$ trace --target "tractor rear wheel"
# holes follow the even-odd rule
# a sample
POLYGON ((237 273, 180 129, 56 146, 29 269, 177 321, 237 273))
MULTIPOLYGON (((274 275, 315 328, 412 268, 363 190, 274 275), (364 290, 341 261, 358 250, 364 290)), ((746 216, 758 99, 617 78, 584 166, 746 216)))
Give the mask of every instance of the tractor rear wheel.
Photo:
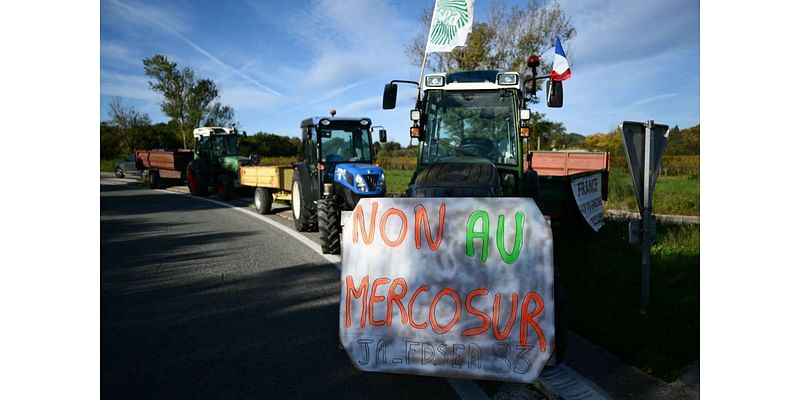
POLYGON ((224 174, 217 177, 216 187, 216 191, 217 197, 221 200, 227 201, 232 197, 233 191, 233 179, 228 175, 224 174))
POLYGON ((292 198, 291 202, 292 206, 292 214, 295 227, 297 231, 317 231, 317 225, 316 210, 305 207, 304 203, 305 199, 301 184, 297 178, 297 174, 295 173, 293 178, 292 191, 292 198))
POLYGON ((201 164, 195 161, 191 161, 188 166, 186 174, 188 187, 192 195, 197 196, 207 196, 208 184, 207 178, 201 164))
POLYGON ((336 197, 319 200, 317 204, 317 216, 320 235, 322 254, 340 254, 341 249, 340 240, 341 227, 340 224, 340 214, 336 197))
POLYGON ((271 208, 273 199, 271 191, 269 189, 261 187, 257 187, 255 190, 254 199, 254 204, 256 209, 259 214, 266 214, 271 211, 271 208))

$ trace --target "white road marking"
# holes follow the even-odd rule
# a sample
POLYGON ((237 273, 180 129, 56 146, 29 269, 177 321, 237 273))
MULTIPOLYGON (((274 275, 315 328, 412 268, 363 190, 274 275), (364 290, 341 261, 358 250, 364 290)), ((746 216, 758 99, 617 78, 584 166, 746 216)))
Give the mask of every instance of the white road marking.
POLYGON ((164 189, 158 189, 160 192, 191 197, 195 199, 201 200, 229 208, 230 208, 256 218, 280 230, 296 239, 327 260, 341 271, 341 261, 340 257, 322 253, 320 245, 312 240, 304 236, 298 232, 253 211, 227 203, 208 198, 192 196, 188 194, 180 193, 164 189))

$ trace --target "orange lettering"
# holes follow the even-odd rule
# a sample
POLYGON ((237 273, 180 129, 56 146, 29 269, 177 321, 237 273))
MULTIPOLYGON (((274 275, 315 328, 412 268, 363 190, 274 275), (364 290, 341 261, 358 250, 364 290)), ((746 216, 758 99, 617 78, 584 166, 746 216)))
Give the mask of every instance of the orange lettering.
POLYGON ((431 323, 431 326, 436 333, 445 333, 451 329, 456 323, 459 320, 461 312, 461 300, 456 291, 450 288, 446 288, 437 293, 430 306, 429 315, 429 319, 431 323), (436 319, 435 313, 435 309, 438 302, 444 295, 448 295, 452 297, 456 306, 456 310, 452 319, 448 324, 443 327, 440 325, 436 319))
POLYGON ((541 296, 535 292, 529 292, 526 296, 523 301, 521 314, 520 341, 520 346, 525 346, 527 342, 527 325, 530 324, 536 332, 538 339, 541 353, 546 351, 546 341, 542 330, 538 324, 534 319, 544 311, 544 302, 541 296), (533 313, 529 313, 528 306, 531 299, 535 300, 536 307, 533 313))
POLYGON ((407 292, 407 282, 402 278, 398 278, 393 280, 388 293, 387 302, 386 327, 391 326, 393 310, 392 309, 392 303, 395 302, 398 306, 401 316, 402 324, 406 324, 408 319, 405 308, 401 301, 407 292), (401 293, 399 294, 395 293, 395 288, 399 286, 401 287, 401 293))
POLYGON ((415 240, 416 248, 421 249, 421 239, 422 225, 424 222, 424 226, 426 234, 426 239, 431 250, 436 251, 441 243, 443 232, 445 217, 445 203, 441 203, 439 210, 439 223, 437 231, 437 236, 436 240, 433 240, 430 228, 428 216, 426 209, 421 205, 415 212, 415 225, 416 229, 415 240))
POLYGON ((369 233, 367 233, 364 221, 364 213, 361 205, 358 205, 354 211, 352 216, 353 220, 353 243, 358 243, 358 228, 360 227, 361 232, 364 237, 364 242, 367 246, 372 243, 374 237, 375 227, 375 222, 377 214, 378 204, 377 202, 372 202, 371 209, 371 217, 369 227, 369 233))
POLYGON ((483 321, 481 326, 463 331, 462 336, 468 336, 477 335, 487 331, 490 326, 490 319, 488 314, 476 309, 472 305, 472 299, 476 296, 484 296, 488 294, 488 289, 484 288, 476 289, 470 292, 469 293, 466 298, 466 308, 468 313, 478 316, 483 321))
POLYGON ((427 286, 423 285, 416 290, 412 296, 409 302, 408 308, 408 312, 409 322, 412 327, 418 329, 425 329, 427 325, 427 322, 423 322, 422 324, 417 324, 413 319, 413 306, 416 298, 420 293, 420 292, 429 290, 427 286))
POLYGON ((503 331, 499 331, 499 313, 500 315, 499 305, 501 298, 500 294, 495 295, 493 311, 493 328, 494 334, 496 339, 500 340, 504 340, 509 335, 510 331, 513 326, 516 314, 516 309, 518 302, 518 297, 517 293, 513 293, 512 298, 512 302, 510 318, 508 320, 506 327, 503 331))
POLYGON ((396 247, 400 245, 405 238, 407 231, 407 220, 405 214, 400 210, 395 208, 391 208, 382 215, 380 226, 380 231, 381 237, 386 245, 390 247, 396 247), (391 215, 396 215, 400 217, 402 225, 401 231, 399 236, 395 241, 391 241, 387 238, 385 230, 385 226, 388 219, 391 215))
POLYGON ((378 286, 386 284, 390 281, 388 278, 377 278, 373 283, 371 293, 369 300, 369 318, 371 326, 379 326, 384 325, 385 322, 382 320, 378 321, 374 320, 373 315, 374 315, 373 308, 373 304, 384 300, 386 298, 383 296, 377 296, 376 293, 378 286))
POLYGON ((365 275, 361 282, 357 291, 355 288, 352 276, 348 275, 346 278, 346 299, 345 322, 345 327, 350 327, 351 323, 350 311, 351 297, 351 292, 356 299, 363 296, 362 301, 361 324, 362 328, 366 326, 366 309, 367 289, 369 286, 369 277, 365 275))

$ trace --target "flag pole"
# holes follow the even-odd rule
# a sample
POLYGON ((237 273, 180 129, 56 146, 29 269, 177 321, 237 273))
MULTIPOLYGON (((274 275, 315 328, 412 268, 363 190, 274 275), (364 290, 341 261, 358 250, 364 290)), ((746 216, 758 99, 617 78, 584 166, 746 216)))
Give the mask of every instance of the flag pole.
MULTIPOLYGON (((424 72, 426 65, 428 52, 426 51, 425 50, 423 58, 422 63, 419 80, 418 87, 417 101, 415 102, 418 104, 420 100, 422 83, 424 72)), ((416 103, 415 106, 416 108, 416 103)))

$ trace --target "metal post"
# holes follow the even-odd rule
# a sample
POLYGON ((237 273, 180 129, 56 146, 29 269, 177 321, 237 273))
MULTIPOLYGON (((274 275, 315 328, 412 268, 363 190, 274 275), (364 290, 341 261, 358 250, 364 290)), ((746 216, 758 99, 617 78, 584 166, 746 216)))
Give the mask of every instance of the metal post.
POLYGON ((651 261, 651 237, 650 230, 653 228, 650 226, 651 206, 651 190, 650 185, 651 165, 653 154, 653 146, 654 142, 652 137, 654 121, 649 119, 645 124, 645 145, 644 154, 643 189, 642 197, 643 205, 641 212, 642 216, 642 269, 641 292, 641 313, 647 314, 650 304, 650 283, 651 261))

